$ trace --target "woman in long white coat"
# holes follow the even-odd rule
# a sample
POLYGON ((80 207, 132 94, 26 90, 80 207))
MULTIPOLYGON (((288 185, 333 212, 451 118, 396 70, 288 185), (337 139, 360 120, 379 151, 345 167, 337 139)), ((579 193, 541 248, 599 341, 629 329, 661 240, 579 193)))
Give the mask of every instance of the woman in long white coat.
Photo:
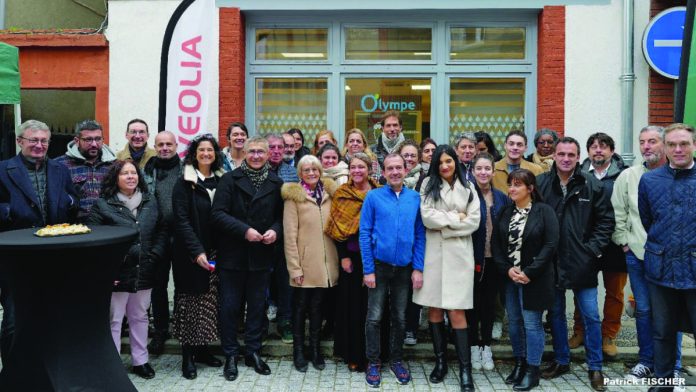
POLYGON ((456 154, 450 145, 442 145, 437 147, 433 155, 429 172, 421 188, 421 214, 426 230, 426 246, 422 288, 414 291, 413 299, 415 303, 429 307, 428 315, 435 356, 435 367, 430 376, 430 382, 440 383, 447 374, 446 351, 446 337, 444 325, 444 313, 446 309, 455 335, 455 345, 460 367, 460 386, 462 391, 474 391, 473 379, 471 373, 471 354, 469 345, 465 309, 473 308, 474 268, 474 259, 472 235, 478 228, 480 219, 480 205, 477 194, 472 184, 468 182, 458 163, 456 154))

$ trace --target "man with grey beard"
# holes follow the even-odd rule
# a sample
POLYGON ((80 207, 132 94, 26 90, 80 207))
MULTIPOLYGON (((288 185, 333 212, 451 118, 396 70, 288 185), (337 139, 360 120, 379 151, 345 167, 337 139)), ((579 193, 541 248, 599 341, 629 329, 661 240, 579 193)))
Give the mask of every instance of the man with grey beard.
POLYGON ((291 134, 287 133, 283 133, 282 135, 284 142, 283 161, 292 167, 296 167, 295 156, 295 142, 294 138, 291 134))
MULTIPOLYGON (((627 379, 638 380, 653 377, 654 361, 653 332, 650 300, 644 267, 645 243, 647 239, 647 234, 641 222, 638 206, 638 185, 643 174, 664 165, 667 161, 664 151, 664 129, 659 126, 647 126, 640 130, 639 139, 639 146, 644 162, 623 171, 616 180, 611 200, 615 213, 616 228, 611 240, 621 248, 625 254, 629 280, 635 301, 635 313, 639 358, 638 362, 627 375, 627 379)), ((675 369, 681 368, 681 333, 677 339, 677 352, 675 369)))

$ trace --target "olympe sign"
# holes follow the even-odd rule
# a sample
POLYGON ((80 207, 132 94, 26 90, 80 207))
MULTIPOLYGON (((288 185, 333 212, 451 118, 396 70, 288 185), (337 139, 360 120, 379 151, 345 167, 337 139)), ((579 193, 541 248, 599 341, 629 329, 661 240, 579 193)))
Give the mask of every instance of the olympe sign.
POLYGON ((400 111, 411 110, 415 110, 416 106, 416 103, 412 101, 385 101, 381 99, 379 94, 367 94, 362 97, 360 103, 362 111, 370 113, 379 110, 384 112, 388 110, 395 110, 400 111))

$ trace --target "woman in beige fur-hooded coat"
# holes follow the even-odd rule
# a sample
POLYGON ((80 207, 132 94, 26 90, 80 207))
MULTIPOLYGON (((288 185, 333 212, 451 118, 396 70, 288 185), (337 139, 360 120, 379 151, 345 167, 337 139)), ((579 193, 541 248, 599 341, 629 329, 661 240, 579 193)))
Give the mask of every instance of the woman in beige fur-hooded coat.
POLYGON ((324 187, 324 195, 320 206, 308 196, 301 183, 285 183, 282 188, 281 193, 284 200, 284 217, 283 221, 284 235, 284 246, 291 287, 299 287, 293 279, 299 276, 304 276, 302 288, 315 287, 332 287, 336 285, 338 280, 338 256, 333 240, 324 233, 324 228, 328 223, 331 206, 331 197, 337 188, 336 182, 324 176, 321 180, 324 187))
POLYGON ((329 224, 332 196, 337 188, 336 182, 328 178, 322 178, 322 165, 316 157, 308 155, 300 159, 297 168, 300 183, 285 183, 280 191, 284 201, 284 246, 291 286, 294 287, 292 308, 293 330, 293 360, 295 368, 301 372, 306 372, 307 366, 304 353, 305 323, 305 314, 309 313, 310 358, 314 367, 319 370, 324 369, 325 363, 320 351, 320 332, 322 320, 322 301, 329 288, 337 284, 339 274, 337 250, 332 238, 324 233, 324 229, 329 224))

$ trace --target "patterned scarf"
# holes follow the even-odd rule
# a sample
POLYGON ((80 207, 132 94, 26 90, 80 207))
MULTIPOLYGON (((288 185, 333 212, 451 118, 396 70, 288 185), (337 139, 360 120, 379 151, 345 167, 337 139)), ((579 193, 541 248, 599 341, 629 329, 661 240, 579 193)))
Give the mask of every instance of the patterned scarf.
POLYGON ((267 161, 263 167, 257 170, 252 168, 248 166, 246 160, 243 160, 240 166, 245 175, 249 177, 255 190, 257 191, 266 179, 267 179, 270 167, 267 161))
POLYGON ((300 183, 306 192, 308 196, 316 201, 317 205, 321 205, 321 202, 323 198, 324 191, 324 187, 322 182, 320 179, 317 183, 313 191, 310 186, 303 180, 301 180, 300 183))
POLYGON ((396 148, 401 142, 405 140, 404 134, 400 133, 396 138, 392 140, 388 139, 386 133, 383 132, 381 136, 381 141, 383 146, 387 152, 391 154, 391 153, 395 152, 396 148))
POLYGON ((547 156, 542 156, 539 154, 535 152, 532 156, 533 162, 534 163, 538 165, 546 172, 550 171, 552 165, 554 161, 553 160, 553 155, 547 156))
POLYGON ((420 177, 421 171, 421 166, 422 165, 418 164, 417 165, 413 167, 405 177, 404 180, 404 184, 407 188, 411 189, 415 189, 415 187, 420 177))
MULTIPOLYGON (((332 203, 330 216, 328 224, 325 229, 325 233, 337 241, 346 241, 350 236, 359 233, 360 213, 363 202, 367 192, 362 192, 355 188, 352 179, 349 182, 339 187, 337 191, 332 196, 332 203)), ((381 186, 372 178, 368 178, 372 190, 381 186)))

